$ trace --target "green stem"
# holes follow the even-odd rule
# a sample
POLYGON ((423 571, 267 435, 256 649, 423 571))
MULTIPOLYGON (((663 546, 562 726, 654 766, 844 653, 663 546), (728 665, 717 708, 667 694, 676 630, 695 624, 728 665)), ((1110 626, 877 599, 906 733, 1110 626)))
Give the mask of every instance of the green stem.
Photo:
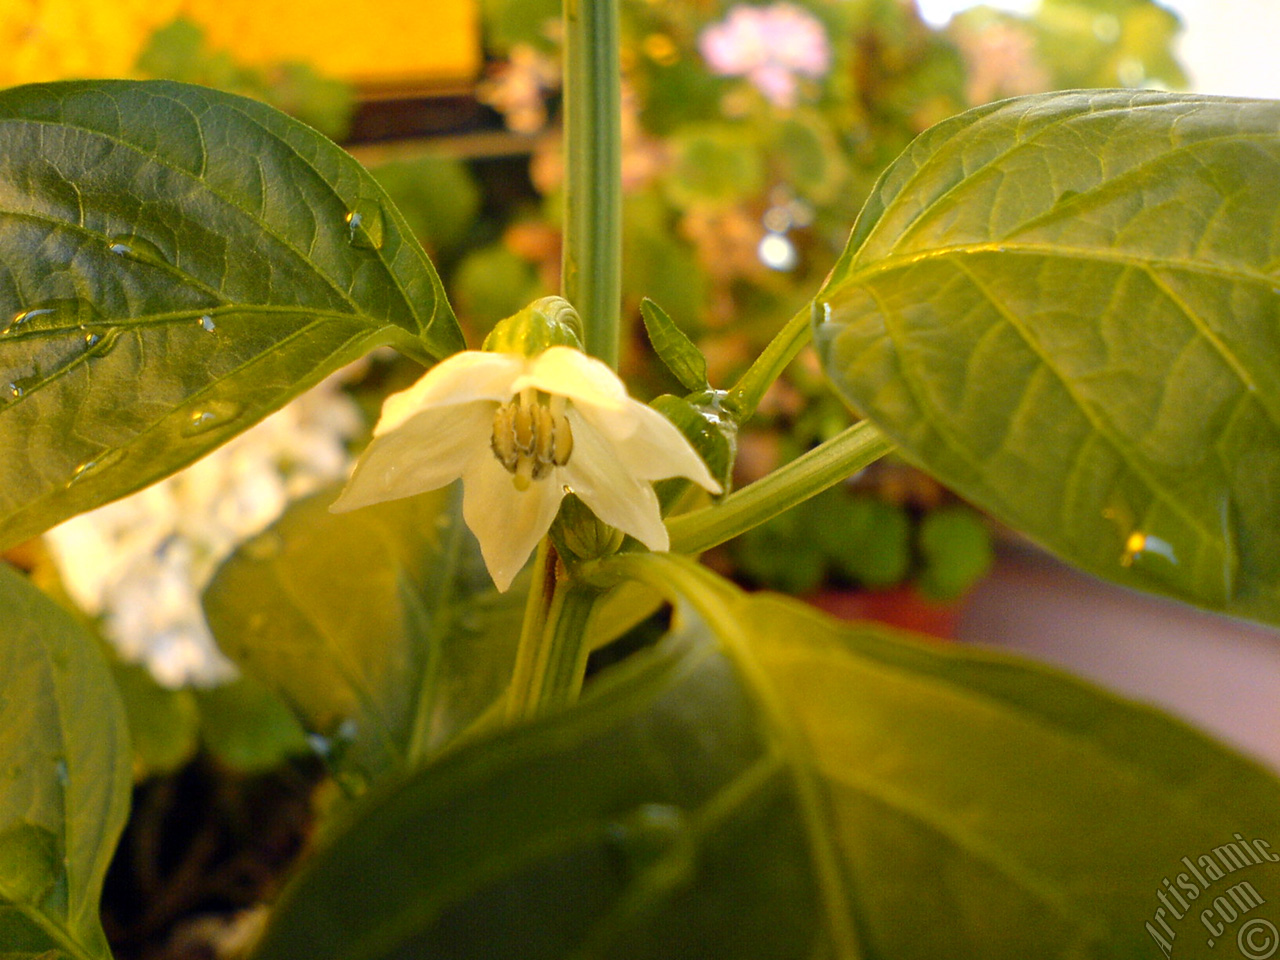
POLYGON ((565 188, 566 200, 562 268, 562 294, 578 311, 583 320, 586 351, 616 368, 618 360, 621 288, 621 154, 619 32, 618 0, 564 0, 565 38, 565 188))
POLYGON ((534 562, 532 579, 526 604, 506 706, 507 723, 513 723, 527 716, 536 707, 537 695, 536 689, 538 665, 545 655, 542 649, 557 590, 555 570, 557 559, 549 538, 544 538, 539 546, 534 562))
POLYGON ((513 723, 534 717, 550 709, 572 703, 581 691, 590 650, 587 634, 588 622, 601 591, 595 587, 581 582, 560 579, 555 571, 559 561, 549 538, 544 540, 535 559, 534 578, 527 604, 506 707, 506 722, 513 723))
POLYGON ((793 316, 766 347, 730 391, 728 399, 740 424, 752 415, 767 390, 810 339, 812 334, 811 317, 812 307, 807 305, 793 316))
POLYGON ((893 443, 871 423, 862 421, 763 478, 729 495, 717 504, 667 520, 672 552, 695 553, 708 549, 756 526, 832 486, 893 450, 893 443))
POLYGON ((588 622, 601 591, 584 583, 571 581, 561 586, 552 609, 549 642, 543 645, 543 655, 536 672, 536 697, 530 705, 528 716, 570 704, 578 698, 582 688, 590 649, 587 639, 588 622))

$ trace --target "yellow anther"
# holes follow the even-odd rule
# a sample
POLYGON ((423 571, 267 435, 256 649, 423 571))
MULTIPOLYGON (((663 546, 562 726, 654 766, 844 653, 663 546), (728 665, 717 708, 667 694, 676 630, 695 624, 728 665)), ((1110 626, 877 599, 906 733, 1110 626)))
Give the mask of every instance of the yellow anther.
POLYGON ((513 476, 516 489, 526 491, 531 482, 542 479, 550 473, 553 466, 567 465, 573 446, 572 432, 565 411, 567 403, 563 396, 553 396, 543 403, 534 390, 522 390, 519 397, 498 407, 494 415, 491 439, 491 448, 495 456, 513 476))

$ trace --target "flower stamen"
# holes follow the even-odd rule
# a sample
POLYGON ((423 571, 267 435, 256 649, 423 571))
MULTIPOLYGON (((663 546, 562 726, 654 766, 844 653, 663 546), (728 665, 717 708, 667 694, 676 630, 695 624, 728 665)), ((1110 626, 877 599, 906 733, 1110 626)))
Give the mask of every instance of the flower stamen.
POLYGON ((498 407, 494 415, 491 439, 491 448, 495 457, 514 478, 516 490, 527 491, 531 482, 545 478, 554 466, 567 465, 573 448, 572 432, 565 412, 567 399, 561 396, 541 397, 531 388, 525 388, 517 398, 498 407))

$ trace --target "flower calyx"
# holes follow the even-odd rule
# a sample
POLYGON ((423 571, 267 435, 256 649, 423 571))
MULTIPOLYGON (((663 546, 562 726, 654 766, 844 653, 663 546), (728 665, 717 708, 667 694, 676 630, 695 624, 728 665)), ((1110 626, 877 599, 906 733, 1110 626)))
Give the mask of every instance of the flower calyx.
POLYGON ((581 320, 575 308, 563 297, 549 296, 535 301, 513 315, 498 322, 486 337, 482 350, 533 357, 555 346, 567 346, 583 350, 583 330, 581 320))

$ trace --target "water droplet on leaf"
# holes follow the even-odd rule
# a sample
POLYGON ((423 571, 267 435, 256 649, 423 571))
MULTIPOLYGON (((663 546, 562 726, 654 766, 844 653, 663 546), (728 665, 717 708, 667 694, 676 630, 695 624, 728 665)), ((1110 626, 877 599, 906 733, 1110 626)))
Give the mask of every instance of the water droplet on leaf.
POLYGON ((68 488, 82 481, 88 477, 98 474, 123 460, 126 455, 124 448, 117 448, 105 452, 97 457, 83 462, 76 467, 66 485, 68 488))
POLYGON ((183 436, 191 437, 203 434, 226 425, 238 417, 242 410, 241 405, 228 401, 210 401, 193 410, 182 430, 183 436))
POLYGON ((40 316, 55 313, 54 308, 46 307, 20 311, 14 314, 0 331, 0 335, 6 335, 16 332, 31 320, 40 316))
POLYGON ((1122 565, 1128 567, 1144 557, 1160 557, 1177 567, 1178 561, 1175 552, 1171 544, 1160 538, 1141 531, 1134 531, 1126 540, 1124 553, 1121 559, 1122 565))
POLYGON ((357 201, 353 209, 346 214, 345 220, 348 230, 349 243, 358 248, 376 250, 381 248, 384 240, 384 216, 378 201, 362 199, 357 201))
POLYGON ((108 248, 112 253, 137 262, 168 267, 169 261, 157 245, 150 241, 138 236, 121 236, 112 238, 108 242, 108 248))
POLYGON ((101 315, 91 303, 81 298, 63 298, 43 301, 15 313, 0 329, 0 336, 15 335, 31 331, 42 331, 64 329, 69 330, 92 325, 101 320, 101 315))

